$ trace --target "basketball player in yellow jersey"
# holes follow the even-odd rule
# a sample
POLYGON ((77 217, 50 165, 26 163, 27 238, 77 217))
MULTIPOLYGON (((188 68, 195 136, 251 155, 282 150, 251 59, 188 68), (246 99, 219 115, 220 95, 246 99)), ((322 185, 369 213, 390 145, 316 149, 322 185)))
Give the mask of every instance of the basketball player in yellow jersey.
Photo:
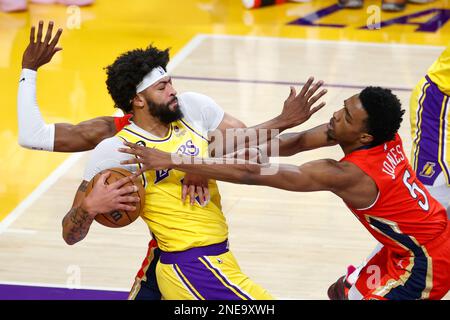
POLYGON ((410 113, 411 133, 413 142, 411 158, 412 165, 419 179, 428 189, 432 196, 438 200, 447 210, 448 215, 450 216, 450 112, 450 105, 449 101, 450 93, 450 45, 446 49, 432 65, 429 69, 426 76, 420 80, 413 91, 410 101, 410 113))
MULTIPOLYGON (((133 208, 129 203, 138 200, 127 195, 133 190, 114 190, 114 195, 105 191, 110 187, 97 183, 88 197, 85 197, 85 186, 92 177, 103 169, 121 166, 120 162, 129 160, 133 157, 119 152, 125 140, 164 151, 193 156, 208 156, 208 133, 217 129, 221 130, 229 126, 231 119, 211 98, 197 93, 184 93, 177 95, 165 70, 168 60, 168 50, 161 51, 151 46, 144 50, 134 50, 121 55, 107 70, 108 75, 107 82, 108 90, 116 105, 126 113, 133 113, 131 124, 125 127, 114 137, 103 140, 93 151, 84 175, 84 180, 75 197, 73 206, 63 221, 63 236, 67 243, 74 244, 85 237, 96 214, 106 212, 114 206, 108 203, 122 199, 125 206, 133 208)), ((156 268, 158 286, 164 299, 272 299, 271 295, 248 278, 240 269, 228 247, 228 226, 221 210, 220 197, 215 181, 209 181, 210 201, 205 205, 184 205, 181 200, 181 182, 185 174, 175 170, 160 170, 146 173, 141 177, 146 189, 146 204, 143 217, 157 241, 162 253, 156 268)), ((321 87, 321 82, 311 87, 311 78, 297 97, 293 91, 285 104, 282 115, 250 129, 277 128, 285 129, 305 121, 324 104, 310 108, 326 91, 313 95, 321 87), (294 122, 291 118, 300 119, 294 122)), ((131 171, 138 169, 134 165, 122 166, 131 171)))

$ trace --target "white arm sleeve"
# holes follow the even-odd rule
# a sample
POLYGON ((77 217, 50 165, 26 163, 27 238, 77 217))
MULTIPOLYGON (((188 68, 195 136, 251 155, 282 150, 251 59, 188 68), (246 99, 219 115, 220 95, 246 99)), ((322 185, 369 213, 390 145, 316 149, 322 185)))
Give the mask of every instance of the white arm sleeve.
POLYGON ((132 172, 135 172, 137 168, 137 165, 123 165, 119 163, 122 161, 127 160, 134 157, 128 154, 119 152, 118 149, 125 147, 122 140, 117 137, 112 137, 101 141, 91 153, 83 177, 84 180, 89 181, 98 173, 105 169, 114 168, 120 167, 132 172))
POLYGON ((191 92, 181 93, 179 97, 181 110, 186 120, 195 126, 196 129, 201 131, 206 137, 209 131, 214 131, 218 127, 223 119, 225 112, 212 98, 202 94, 191 92))
POLYGON ((19 144, 23 147, 31 149, 53 151, 54 145, 55 125, 45 123, 40 112, 36 96, 36 71, 27 69, 23 69, 20 77, 18 95, 18 126, 19 130, 18 139, 19 144))

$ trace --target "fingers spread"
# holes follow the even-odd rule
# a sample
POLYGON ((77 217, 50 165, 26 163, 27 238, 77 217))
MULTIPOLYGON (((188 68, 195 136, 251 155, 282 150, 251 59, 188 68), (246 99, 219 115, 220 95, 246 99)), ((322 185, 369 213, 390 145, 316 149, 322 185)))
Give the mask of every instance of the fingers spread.
POLYGON ((48 27, 46 35, 44 40, 44 44, 49 44, 50 40, 51 40, 53 27, 53 23, 54 22, 50 21, 48 27))
POLYGON ((119 148, 118 151, 120 152, 129 154, 137 156, 142 156, 142 151, 137 149, 134 149, 130 147, 131 148, 119 148))
POLYGON ((143 163, 144 161, 143 159, 139 158, 130 158, 132 159, 122 161, 120 162, 122 165, 133 164, 143 163))
POLYGON ((323 81, 321 81, 317 82, 310 90, 309 89, 306 95, 307 100, 308 99, 312 97, 319 88, 323 85, 323 81))
POLYGON ((56 46, 58 42, 63 31, 63 29, 61 28, 59 28, 53 39, 50 43, 51 46, 54 47, 56 46))
POLYGON ((197 186, 199 187, 196 187, 198 196, 199 196, 199 199, 200 205, 204 206, 205 204, 204 198, 203 189, 201 186, 197 186))
POLYGON ((209 188, 207 187, 203 187, 204 196, 206 204, 210 201, 210 199, 209 188))
POLYGON ((194 205, 195 201, 195 187, 194 185, 190 185, 189 188, 190 204, 193 205, 194 205))
POLYGON ((183 205, 185 203, 188 191, 188 186, 183 184, 182 187, 182 201, 183 205))
POLYGON ((38 44, 42 42, 43 25, 43 21, 39 21, 38 28, 37 38, 37 42, 38 44))
POLYGON ((300 92, 299 96, 304 96, 309 89, 314 80, 313 76, 312 78, 311 76, 306 83, 302 88, 301 92, 300 92))
POLYGON ((134 193, 138 191, 138 187, 134 185, 130 186, 129 186, 118 188, 117 187, 118 191, 117 189, 118 194, 122 196, 123 195, 134 193))
POLYGON ((35 28, 36 27, 32 26, 30 34, 30 42, 32 45, 35 41, 35 28))
POLYGON ((325 88, 323 91, 322 89, 319 93, 314 96, 309 100, 309 104, 310 106, 312 105, 324 95, 328 92, 327 91, 325 88))
POLYGON ((122 178, 116 181, 109 186, 114 189, 119 189, 119 188, 127 183, 132 182, 132 178, 131 176, 127 176, 127 177, 122 178))
POLYGON ((138 203, 140 201, 139 197, 129 196, 122 196, 117 199, 120 203, 138 203))
POLYGON ((106 184, 106 180, 110 175, 111 174, 110 171, 108 171, 104 173, 100 176, 99 181, 99 182, 96 183, 101 183, 102 185, 106 184))
POLYGON ((291 99, 295 98, 296 94, 296 91, 294 87, 292 86, 290 86, 290 93, 287 100, 293 100, 291 99))
POLYGON ((133 174, 133 178, 136 179, 145 172, 145 167, 139 169, 133 174))
POLYGON ((314 114, 314 113, 318 111, 326 105, 326 103, 325 102, 321 102, 320 104, 312 109, 310 113, 310 116, 314 114))
POLYGON ((116 207, 118 207, 118 210, 133 211, 137 210, 136 209, 136 208, 137 207, 128 205, 122 204, 120 204, 116 207))

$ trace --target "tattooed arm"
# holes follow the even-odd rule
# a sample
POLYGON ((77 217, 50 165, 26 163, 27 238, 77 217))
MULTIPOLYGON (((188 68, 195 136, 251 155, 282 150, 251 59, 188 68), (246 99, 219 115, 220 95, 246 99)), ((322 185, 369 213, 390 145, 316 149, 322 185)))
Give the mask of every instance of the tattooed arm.
POLYGON ((94 219, 96 215, 90 215, 87 210, 83 204, 85 197, 86 188, 88 184, 88 181, 83 181, 79 187, 76 194, 73 205, 70 211, 67 213, 62 222, 63 230, 63 238, 67 244, 72 245, 80 241, 85 238, 94 219))
POLYGON ((67 244, 72 245, 84 239, 88 233, 91 225, 97 214, 120 210, 133 211, 136 209, 133 204, 140 201, 138 197, 130 196, 129 194, 137 191, 137 186, 123 186, 134 179, 131 177, 126 177, 106 186, 105 182, 111 173, 109 172, 102 174, 94 186, 91 192, 86 197, 86 189, 89 182, 84 180, 78 188, 71 210, 67 213, 62 222, 63 232, 63 238, 67 244))

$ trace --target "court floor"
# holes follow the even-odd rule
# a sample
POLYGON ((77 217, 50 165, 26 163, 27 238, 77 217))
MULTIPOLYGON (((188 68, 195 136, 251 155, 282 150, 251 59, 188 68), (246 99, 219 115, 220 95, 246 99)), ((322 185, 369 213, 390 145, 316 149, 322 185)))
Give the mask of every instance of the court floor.
MULTIPOLYGON (((412 28, 401 38, 391 29, 376 35, 355 29, 361 22, 355 12, 353 21, 341 31, 307 27, 291 28, 285 24, 298 16, 332 6, 333 0, 296 6, 292 4, 249 12, 228 1, 193 1, 204 12, 211 7, 209 15, 192 16, 201 24, 178 31, 168 22, 157 21, 150 34, 160 34, 154 39, 159 46, 173 46, 173 56, 170 68, 177 92, 196 91, 211 96, 228 112, 252 126, 278 114, 292 84, 298 88, 311 75, 324 80, 329 91, 325 99, 327 106, 301 127, 292 130, 302 130, 330 120, 333 112, 342 106, 344 99, 356 94, 369 84, 391 88, 399 97, 407 111, 400 131, 408 154, 410 149, 408 102, 411 90, 440 52, 449 39, 446 27, 432 34, 416 34, 412 28), (275 32, 266 25, 271 21, 284 21, 275 32)), ((85 240, 74 246, 67 246, 61 238, 61 220, 70 207, 89 154, 64 155, 24 150, 17 146, 16 118, 11 110, 1 135, 5 144, 1 184, 0 261, 0 285, 21 285, 66 288, 79 288, 125 292, 129 290, 146 252, 150 234, 141 219, 126 228, 112 229, 94 224, 85 240)), ((224 211, 230 226, 230 246, 244 272, 267 289, 276 297, 286 299, 326 299, 326 288, 345 272, 347 264, 359 264, 377 244, 336 196, 324 192, 310 193, 296 193, 267 188, 219 183, 224 211)), ((68 31, 63 42, 66 53, 39 72, 38 98, 46 120, 50 122, 74 122, 114 112, 106 92, 101 68, 111 62, 118 53, 150 42, 141 29, 149 24, 132 21, 130 17, 138 12, 124 13, 120 32, 113 35, 108 31, 115 16, 102 1, 98 1, 99 8, 86 9, 86 29, 68 31)), ((29 17, 0 15, 2 25, 16 31, 14 37, 10 34, 8 59, 0 56, 0 72, 6 76, 1 78, 7 108, 15 110, 16 79, 20 70, 19 58, 25 46, 29 24, 41 17, 61 16, 61 24, 67 14, 61 7, 50 8, 34 5, 29 17)), ((337 146, 303 153, 280 161, 297 164, 320 158, 339 158, 343 155, 337 146)), ((324 23, 345 21, 338 11, 338 16, 324 18, 324 23)), ((446 1, 438 1, 439 7, 448 8, 446 1)), ((406 14, 419 10, 415 5, 406 14)), ((169 10, 160 4, 156 8, 169 10)), ((177 10, 174 19, 182 14, 177 10)))

